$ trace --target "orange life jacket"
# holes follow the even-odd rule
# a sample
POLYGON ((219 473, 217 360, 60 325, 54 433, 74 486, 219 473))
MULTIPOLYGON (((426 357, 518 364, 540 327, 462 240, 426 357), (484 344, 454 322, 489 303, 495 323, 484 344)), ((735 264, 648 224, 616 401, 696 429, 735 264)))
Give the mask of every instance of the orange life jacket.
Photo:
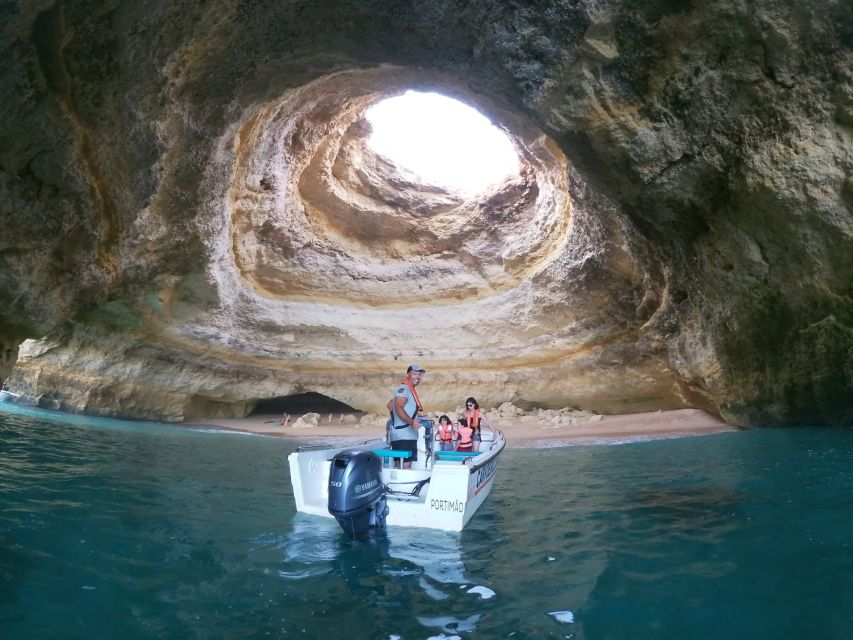
POLYGON ((440 441, 444 442, 448 442, 452 441, 453 435, 452 424, 443 425, 439 423, 439 437, 440 441))
POLYGON ((480 420, 479 409, 474 409, 472 410, 466 409, 466 416, 467 422, 470 427, 475 430, 479 429, 480 424, 480 420))
POLYGON ((457 446, 462 447, 466 447, 471 445, 472 441, 473 429, 469 426, 460 426, 458 430, 459 441, 457 446))

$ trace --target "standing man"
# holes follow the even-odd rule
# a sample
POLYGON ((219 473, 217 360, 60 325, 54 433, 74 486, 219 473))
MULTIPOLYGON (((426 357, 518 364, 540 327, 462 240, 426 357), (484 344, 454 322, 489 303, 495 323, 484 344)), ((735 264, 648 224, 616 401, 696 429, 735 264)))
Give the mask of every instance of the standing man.
POLYGON ((419 424, 416 417, 423 414, 423 409, 415 387, 420 384, 422 377, 426 372, 419 363, 413 363, 407 369, 406 376, 395 392, 388 404, 391 416, 390 442, 393 450, 411 451, 411 458, 403 462, 403 468, 411 468, 411 463, 417 460, 417 441, 419 424))

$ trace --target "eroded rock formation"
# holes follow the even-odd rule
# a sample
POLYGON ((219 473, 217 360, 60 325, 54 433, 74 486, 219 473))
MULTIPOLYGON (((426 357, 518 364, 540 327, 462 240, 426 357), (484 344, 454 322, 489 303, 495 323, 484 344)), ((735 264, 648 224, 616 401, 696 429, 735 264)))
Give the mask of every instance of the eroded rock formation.
POLYGON ((4 98, 0 128, 0 347, 0 376, 11 371, 14 389, 49 406, 96 413, 169 419, 244 415, 260 399, 314 390, 366 411, 380 411, 396 379, 414 359, 430 368, 424 395, 433 406, 453 406, 470 393, 484 405, 515 404, 617 412, 688 406, 707 408, 738 424, 850 422, 853 396, 853 225, 851 52, 844 45, 852 19, 849 2, 804 7, 792 0, 761 8, 747 2, 551 1, 522 6, 505 2, 20 2, 2 10, 0 82, 4 98), (473 199, 423 184, 367 147, 366 107, 411 88, 437 91, 477 107, 510 135, 521 161, 521 175, 473 199))

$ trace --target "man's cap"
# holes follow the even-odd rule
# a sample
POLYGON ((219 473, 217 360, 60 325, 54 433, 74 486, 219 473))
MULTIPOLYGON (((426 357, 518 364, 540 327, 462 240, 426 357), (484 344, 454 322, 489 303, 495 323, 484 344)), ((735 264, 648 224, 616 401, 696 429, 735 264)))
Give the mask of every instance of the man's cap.
POLYGON ((427 371, 418 363, 412 363, 407 369, 407 373, 413 371, 424 373, 427 371))

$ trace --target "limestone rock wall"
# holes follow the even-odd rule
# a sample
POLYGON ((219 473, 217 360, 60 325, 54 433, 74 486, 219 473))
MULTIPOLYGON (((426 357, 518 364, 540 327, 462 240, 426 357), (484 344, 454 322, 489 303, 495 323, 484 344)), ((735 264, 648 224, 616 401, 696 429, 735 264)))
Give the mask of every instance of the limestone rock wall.
MULTIPOLYGON (((367 411, 381 411, 392 386, 412 359, 431 369, 423 389, 432 406, 456 406, 470 392, 488 406, 503 402, 615 412, 686 406, 709 408, 738 425, 853 421, 853 262, 850 51, 843 40, 852 15, 849 3, 658 2, 565 0, 520 5, 503 2, 44 2, 7 4, 0 22, 0 221, 0 342, 15 346, 27 337, 9 382, 32 398, 68 410, 169 419, 244 414, 260 399, 315 390, 367 411), (410 88, 438 91, 477 106, 510 134, 522 163, 520 176, 472 200, 422 184, 367 148, 366 106, 410 88)), ((1 378, 13 359, 0 359, 1 378)))

